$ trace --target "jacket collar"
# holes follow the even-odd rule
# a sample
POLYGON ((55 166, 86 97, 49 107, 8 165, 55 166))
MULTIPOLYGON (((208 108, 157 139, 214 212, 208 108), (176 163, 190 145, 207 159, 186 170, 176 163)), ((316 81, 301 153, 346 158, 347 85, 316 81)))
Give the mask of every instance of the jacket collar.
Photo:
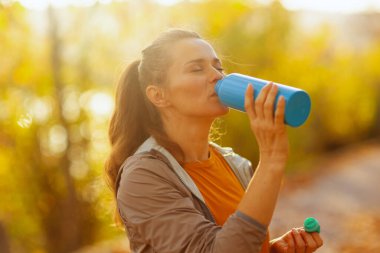
POLYGON ((151 150, 153 149, 159 152, 165 156, 168 160, 170 164, 174 171, 180 179, 188 188, 194 195, 202 201, 205 202, 204 198, 203 197, 198 188, 192 179, 188 174, 171 154, 170 152, 156 142, 156 141, 153 137, 149 137, 137 150, 135 154, 152 151, 151 150))
MULTIPOLYGON (((202 201, 205 202, 203 197, 197 186, 189 175, 171 154, 170 152, 156 142, 156 140, 152 137, 150 137, 142 143, 135 153, 136 154, 152 151, 152 149, 157 151, 164 155, 167 159, 174 171, 185 186, 198 198, 202 201)), ((210 142, 210 146, 211 144, 226 160, 242 185, 245 190, 253 173, 250 162, 244 158, 241 157, 235 154, 231 148, 227 148, 221 147, 215 143, 210 142)))

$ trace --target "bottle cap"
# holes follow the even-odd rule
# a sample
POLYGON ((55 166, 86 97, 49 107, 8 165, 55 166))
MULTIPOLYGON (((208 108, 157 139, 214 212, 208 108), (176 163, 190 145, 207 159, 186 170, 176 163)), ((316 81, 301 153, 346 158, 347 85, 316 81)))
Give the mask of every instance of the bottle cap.
POLYGON ((317 232, 320 233, 320 227, 319 223, 316 219, 312 217, 309 217, 305 219, 304 223, 304 227, 305 231, 309 233, 313 232, 317 232))

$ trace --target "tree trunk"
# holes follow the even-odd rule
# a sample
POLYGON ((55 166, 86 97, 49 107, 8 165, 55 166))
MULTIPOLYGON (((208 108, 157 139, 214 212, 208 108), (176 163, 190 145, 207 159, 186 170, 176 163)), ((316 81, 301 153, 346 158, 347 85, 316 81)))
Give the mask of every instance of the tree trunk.
MULTIPOLYGON (((66 192, 63 193, 63 195, 58 197, 58 208, 53 209, 56 213, 52 215, 52 219, 47 219, 47 224, 45 224, 48 241, 48 251, 52 253, 70 252, 80 247, 81 245, 81 221, 80 202, 77 197, 77 194, 73 179, 69 172, 70 160, 66 151, 60 159, 59 168, 59 173, 62 173, 66 192)), ((57 106, 57 111, 59 122, 66 130, 70 137, 70 131, 69 124, 64 117, 62 108, 63 104, 63 87, 61 73, 61 69, 62 65, 61 60, 61 42, 58 35, 58 30, 57 15, 51 5, 48 10, 48 19, 50 26, 49 34, 51 46, 51 63, 53 80, 53 84, 55 91, 55 95, 57 106)), ((67 150, 70 150, 70 142, 68 137, 67 150)))
POLYGON ((5 228, 2 223, 1 221, 0 223, 0 252, 3 253, 10 253, 10 246, 9 239, 6 232, 5 228))

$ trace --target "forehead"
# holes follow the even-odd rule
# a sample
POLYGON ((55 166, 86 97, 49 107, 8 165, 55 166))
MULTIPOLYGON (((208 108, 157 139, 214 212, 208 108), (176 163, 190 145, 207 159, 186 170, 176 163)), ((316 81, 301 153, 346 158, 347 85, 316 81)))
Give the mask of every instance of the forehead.
POLYGON ((194 59, 199 59, 212 60, 217 58, 215 51, 209 43, 202 39, 194 38, 188 39, 183 39, 174 44, 172 48, 170 49, 173 62, 178 64, 185 63, 194 59))

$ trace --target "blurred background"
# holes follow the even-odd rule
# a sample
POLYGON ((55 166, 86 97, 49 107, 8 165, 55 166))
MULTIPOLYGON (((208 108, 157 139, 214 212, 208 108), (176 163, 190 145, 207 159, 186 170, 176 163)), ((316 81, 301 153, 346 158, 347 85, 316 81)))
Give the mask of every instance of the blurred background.
MULTIPOLYGON (((114 87, 120 73, 131 61, 140 57, 140 51, 161 32, 171 27, 180 27, 197 31, 214 46, 227 72, 237 72, 302 88, 310 94, 312 99, 312 112, 305 125, 298 128, 290 128, 291 156, 279 201, 270 230, 272 237, 279 236, 293 227, 302 226, 304 217, 313 216, 320 220, 325 246, 317 252, 380 252, 380 189, 378 181, 380 176, 380 1, 296 0, 271 1, 259 0, 234 1, 190 0, 65 0, 0 0, 0 253, 128 252, 128 242, 124 232, 113 225, 113 197, 104 182, 103 165, 109 151, 107 132, 108 121, 113 108, 114 87)), ((223 136, 216 142, 233 148, 256 164, 258 160, 256 145, 244 113, 232 111, 216 124, 223 136)))

